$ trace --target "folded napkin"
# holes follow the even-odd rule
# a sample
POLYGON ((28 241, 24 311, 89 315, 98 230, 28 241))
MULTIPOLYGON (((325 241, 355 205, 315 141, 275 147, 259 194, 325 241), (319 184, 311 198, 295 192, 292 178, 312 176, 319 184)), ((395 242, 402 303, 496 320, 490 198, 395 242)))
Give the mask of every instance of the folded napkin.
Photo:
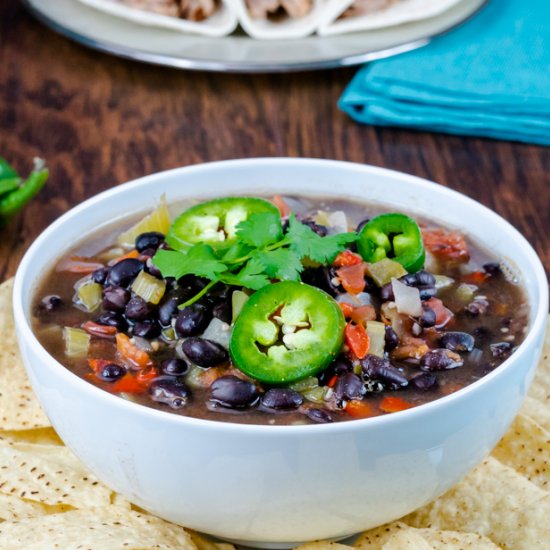
POLYGON ((427 47, 367 65, 359 71, 339 101, 339 107, 357 121, 380 126, 400 126, 456 134, 480 136, 550 145, 550 0, 492 0, 478 15, 452 32, 436 39, 427 47))

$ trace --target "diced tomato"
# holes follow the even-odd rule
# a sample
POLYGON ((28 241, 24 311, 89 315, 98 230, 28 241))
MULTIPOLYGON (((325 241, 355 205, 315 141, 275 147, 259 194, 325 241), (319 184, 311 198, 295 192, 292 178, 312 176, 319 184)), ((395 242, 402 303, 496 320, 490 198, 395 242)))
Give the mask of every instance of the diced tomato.
POLYGON ((336 273, 341 282, 342 285, 348 293, 356 295, 363 291, 366 285, 364 274, 364 266, 362 262, 361 264, 352 265, 339 268, 336 273))
POLYGON ((135 248, 127 253, 110 261, 108 265, 112 266, 116 264, 125 259, 134 259, 139 258, 140 254, 135 248))
POLYGON ((424 302, 426 306, 433 310, 436 316, 436 327, 441 328, 447 325, 454 318, 454 314, 450 310, 444 306, 443 302, 439 298, 431 297, 430 299, 424 302))
POLYGON ((380 409, 384 412, 389 413, 397 412, 412 408, 414 407, 414 405, 400 398, 388 396, 383 399, 380 405, 380 409))
POLYGON ((330 380, 327 385, 327 386, 331 388, 335 386, 338 379, 337 375, 334 375, 330 380))
POLYGON ((458 262, 468 262, 470 255, 465 240, 464 235, 457 231, 448 231, 441 228, 427 229, 423 228, 422 233, 423 241, 426 248, 435 256, 447 260, 458 262))
POLYGON ((153 367, 149 367, 144 369, 137 372, 135 376, 136 380, 141 384, 148 387, 155 378, 159 376, 158 370, 153 367))
POLYGON ((62 259, 57 265, 55 270, 58 272, 66 272, 78 274, 90 274, 96 270, 104 267, 102 263, 89 261, 87 258, 73 257, 62 259))
POLYGON ((367 418, 373 416, 373 411, 371 405, 363 401, 352 400, 347 402, 345 408, 346 412, 351 416, 355 418, 367 418))
POLYGON ((350 304, 344 302, 340 302, 339 305, 343 313, 345 318, 350 318, 354 310, 354 307, 350 304))
POLYGON ((371 305, 365 305, 354 308, 350 316, 351 320, 355 323, 364 325, 367 321, 371 321, 376 320, 376 312, 375 308, 371 305))
POLYGON ((105 388, 114 393, 143 393, 146 389, 146 385, 140 383, 131 373, 127 373, 121 378, 112 384, 110 384, 105 388))
POLYGON ((91 358, 87 360, 90 367, 90 369, 96 374, 97 374, 101 371, 103 367, 109 364, 113 363, 113 361, 112 360, 100 359, 91 359, 91 358))
POLYGON ((276 195, 270 200, 279 210, 282 218, 286 218, 290 215, 292 211, 290 207, 286 202, 281 195, 276 195))
POLYGON ((333 266, 338 267, 343 267, 348 266, 357 265, 363 262, 362 257, 348 249, 347 249, 337 255, 333 263, 333 266))
POLYGON ((92 321, 87 321, 82 325, 82 329, 94 336, 102 338, 108 338, 113 339, 116 335, 117 331, 116 327, 112 326, 108 326, 99 324, 92 321))
POLYGON ((368 354, 370 343, 368 333, 362 325, 356 325, 352 323, 348 323, 345 330, 345 341, 351 352, 359 359, 363 359, 368 354))
POLYGON ((479 285, 483 284, 490 276, 489 274, 483 271, 476 271, 464 275, 462 278, 463 282, 468 284, 479 285))
POLYGON ((128 336, 123 333, 117 333, 116 336, 117 349, 120 355, 127 361, 133 365, 142 368, 149 367, 153 365, 152 361, 147 353, 132 343, 128 336))

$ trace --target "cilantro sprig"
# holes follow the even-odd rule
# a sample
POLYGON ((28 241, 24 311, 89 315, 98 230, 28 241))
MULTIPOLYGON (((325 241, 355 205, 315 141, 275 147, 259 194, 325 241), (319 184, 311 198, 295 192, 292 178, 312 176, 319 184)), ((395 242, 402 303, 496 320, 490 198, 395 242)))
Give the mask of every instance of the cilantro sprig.
POLYGON ((185 307, 197 301, 209 291, 215 284, 220 283, 257 290, 271 283, 272 280, 285 280, 298 281, 306 259, 321 264, 331 263, 338 254, 357 239, 357 233, 345 233, 322 237, 297 219, 293 213, 289 216, 288 227, 284 230, 279 216, 271 212, 253 213, 237 226, 237 242, 231 246, 217 250, 206 244, 196 244, 184 251, 166 250, 158 250, 152 261, 164 277, 178 278, 191 274, 209 279, 209 283, 197 294, 179 307, 185 307))

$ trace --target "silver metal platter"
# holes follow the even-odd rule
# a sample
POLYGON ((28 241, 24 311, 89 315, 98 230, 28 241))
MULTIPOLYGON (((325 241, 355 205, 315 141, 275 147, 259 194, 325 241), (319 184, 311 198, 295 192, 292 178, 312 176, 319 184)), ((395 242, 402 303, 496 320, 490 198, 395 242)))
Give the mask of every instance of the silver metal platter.
POLYGON ((433 38, 452 29, 472 17, 486 4, 488 0, 464 0, 441 15, 428 19, 383 29, 340 35, 322 37, 314 35, 302 39, 261 41, 250 37, 239 31, 227 37, 215 38, 185 34, 171 30, 142 26, 92 9, 74 0, 22 0, 28 9, 42 22, 57 32, 88 47, 118 56, 148 63, 185 69, 221 72, 255 73, 283 72, 325 69, 359 64, 394 55, 424 46, 433 38))

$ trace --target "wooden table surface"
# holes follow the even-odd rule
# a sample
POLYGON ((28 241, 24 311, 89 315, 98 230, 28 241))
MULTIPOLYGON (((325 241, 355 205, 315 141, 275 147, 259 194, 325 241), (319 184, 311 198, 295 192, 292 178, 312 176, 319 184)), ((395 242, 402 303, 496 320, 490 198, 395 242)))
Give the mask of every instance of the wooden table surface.
POLYGON ((46 189, 0 235, 0 281, 13 275, 20 259, 35 237, 51 222, 78 202, 119 183, 160 170, 207 161, 245 157, 272 156, 297 156, 341 159, 396 169, 433 180, 460 191, 484 203, 514 224, 534 246, 550 273, 550 149, 521 144, 372 127, 358 125, 337 109, 336 101, 356 70, 352 69, 285 75, 231 75, 185 72, 118 59, 79 46, 45 28, 24 11, 18 0, 0 1, 0 153, 23 172, 29 170, 33 156, 46 158, 52 174, 46 189))

